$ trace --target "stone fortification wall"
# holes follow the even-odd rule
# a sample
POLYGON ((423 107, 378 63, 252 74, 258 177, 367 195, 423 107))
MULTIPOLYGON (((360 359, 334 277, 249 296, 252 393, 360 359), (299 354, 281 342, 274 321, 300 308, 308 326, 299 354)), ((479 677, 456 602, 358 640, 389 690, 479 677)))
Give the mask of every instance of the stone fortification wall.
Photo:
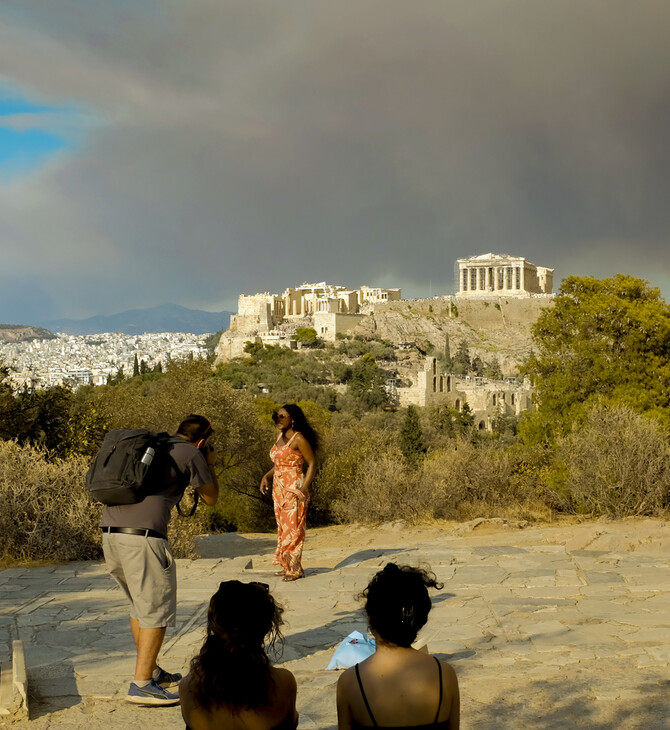
POLYGON ((534 324, 543 308, 553 306, 553 297, 549 295, 536 295, 523 298, 503 297, 493 297, 479 300, 453 297, 445 297, 445 301, 453 302, 458 314, 457 318, 467 322, 471 326, 475 328, 499 330, 503 329, 520 328, 527 331, 534 324))

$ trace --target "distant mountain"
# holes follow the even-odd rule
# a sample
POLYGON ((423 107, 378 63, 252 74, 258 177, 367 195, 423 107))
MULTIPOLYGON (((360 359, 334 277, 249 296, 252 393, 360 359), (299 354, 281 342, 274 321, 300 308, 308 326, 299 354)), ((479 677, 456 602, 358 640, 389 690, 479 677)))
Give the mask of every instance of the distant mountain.
POLYGON ((40 324, 52 331, 76 335, 85 335, 106 332, 116 332, 131 335, 164 332, 186 332, 196 334, 212 333, 227 329, 229 325, 231 312, 223 311, 215 313, 191 309, 171 303, 148 308, 130 310, 107 316, 100 315, 80 320, 63 319, 41 322, 40 324))
POLYGON ((25 325, 20 325, 0 324, 0 343, 27 341, 38 339, 54 339, 56 335, 44 328, 25 325))

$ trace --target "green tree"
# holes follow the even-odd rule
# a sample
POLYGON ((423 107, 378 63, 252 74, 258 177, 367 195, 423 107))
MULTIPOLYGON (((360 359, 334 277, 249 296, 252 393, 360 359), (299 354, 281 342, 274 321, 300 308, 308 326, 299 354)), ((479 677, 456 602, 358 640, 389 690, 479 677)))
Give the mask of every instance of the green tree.
POLYGON ((133 377, 136 377, 140 375, 140 369, 139 365, 138 356, 136 352, 134 356, 133 367, 133 377))
POLYGON ((295 339, 305 347, 317 347, 321 342, 318 337, 315 329, 308 327, 299 327, 295 332, 295 339))
POLYGON ((459 436, 465 436, 472 431, 474 423, 474 417, 467 401, 463 405, 461 410, 447 407, 439 406, 435 408, 433 421, 437 429, 441 431, 451 438, 459 436))
POLYGON ((501 368, 497 357, 495 357, 487 363, 484 369, 484 374, 486 378, 493 380, 500 380, 503 376, 501 368))
POLYGON ((462 340, 459 345, 457 351, 452 359, 452 372, 456 374, 464 375, 470 372, 472 365, 469 354, 469 349, 465 340, 462 340))
POLYGON ((409 405, 407 410, 404 422, 399 435, 399 446, 407 462, 414 465, 418 463, 426 453, 427 449, 420 424, 419 413, 415 406, 409 405))
POLYGON ((378 407, 387 402, 388 398, 386 393, 384 377, 373 356, 367 352, 352 365, 352 374, 348 386, 348 392, 368 409, 378 407))
POLYGON ((537 389, 537 410, 523 417, 519 432, 526 442, 547 441, 568 432, 575 421, 582 422, 589 406, 598 400, 630 406, 639 412, 648 412, 670 426, 670 308, 661 297, 658 289, 635 277, 620 274, 600 281, 591 277, 569 277, 564 280, 553 307, 545 309, 533 328, 535 351, 524 367, 524 372, 532 378, 537 389))
POLYGON ((471 365, 472 370, 476 376, 484 376, 486 368, 485 364, 477 354, 472 360, 471 365))
POLYGON ((248 354, 253 358, 254 358, 262 352, 264 348, 263 342, 257 342, 247 341, 244 346, 243 351, 248 354))

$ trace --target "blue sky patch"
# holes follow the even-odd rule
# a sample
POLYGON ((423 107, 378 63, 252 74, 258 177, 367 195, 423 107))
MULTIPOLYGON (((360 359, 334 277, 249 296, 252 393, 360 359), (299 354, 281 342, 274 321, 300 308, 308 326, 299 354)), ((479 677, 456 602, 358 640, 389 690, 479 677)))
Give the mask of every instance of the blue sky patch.
POLYGON ((32 172, 42 166, 52 155, 69 146, 66 140, 52 133, 37 129, 19 130, 4 127, 0 127, 0 177, 5 180, 12 179, 32 172))
POLYGON ((58 108, 35 104, 24 99, 16 98, 0 98, 0 117, 22 114, 36 114, 48 112, 58 111, 58 108))
POLYGON ((75 142, 66 130, 72 131, 72 116, 78 112, 71 107, 60 107, 47 105, 31 101, 18 94, 0 88, 0 181, 6 182, 35 172, 45 164, 57 153, 73 147, 75 142))

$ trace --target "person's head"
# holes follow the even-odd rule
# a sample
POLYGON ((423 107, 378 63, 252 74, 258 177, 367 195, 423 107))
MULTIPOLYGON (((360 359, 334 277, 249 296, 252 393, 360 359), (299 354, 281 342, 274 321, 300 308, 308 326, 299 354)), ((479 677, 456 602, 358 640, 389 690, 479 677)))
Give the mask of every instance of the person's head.
POLYGON ((377 572, 361 595, 365 600, 365 607, 370 627, 385 642, 408 648, 416 639, 418 632, 426 623, 432 605, 427 588, 442 588, 443 584, 437 582, 435 575, 424 569, 392 563, 387 563, 383 570, 377 572))
POLYGON ((207 632, 209 636, 215 636, 225 644, 229 651, 252 650, 251 651, 263 650, 265 639, 269 636, 269 644, 273 644, 281 636, 280 631, 283 610, 275 601, 267 584, 255 582, 245 583, 235 580, 223 581, 210 601, 208 612, 207 632))
POLYGON ((300 433, 305 437, 312 447, 315 452, 318 447, 318 437, 314 430, 308 422, 301 408, 296 404, 289 404, 284 405, 272 414, 273 422, 284 432, 291 428, 300 433))
POLYGON ((235 580, 223 581, 209 602, 207 622, 207 636, 199 654, 191 661, 191 673, 194 679, 194 692, 197 703, 206 709, 225 705, 235 712, 245 709, 261 707, 269 702, 271 687, 270 664, 264 645, 274 646, 277 640, 282 640, 281 631, 283 608, 275 601, 266 584, 255 582, 245 583, 235 580))
POLYGON ((203 416, 194 414, 190 414, 181 422, 177 430, 177 434, 199 447, 212 435, 213 431, 212 426, 209 420, 203 416))

